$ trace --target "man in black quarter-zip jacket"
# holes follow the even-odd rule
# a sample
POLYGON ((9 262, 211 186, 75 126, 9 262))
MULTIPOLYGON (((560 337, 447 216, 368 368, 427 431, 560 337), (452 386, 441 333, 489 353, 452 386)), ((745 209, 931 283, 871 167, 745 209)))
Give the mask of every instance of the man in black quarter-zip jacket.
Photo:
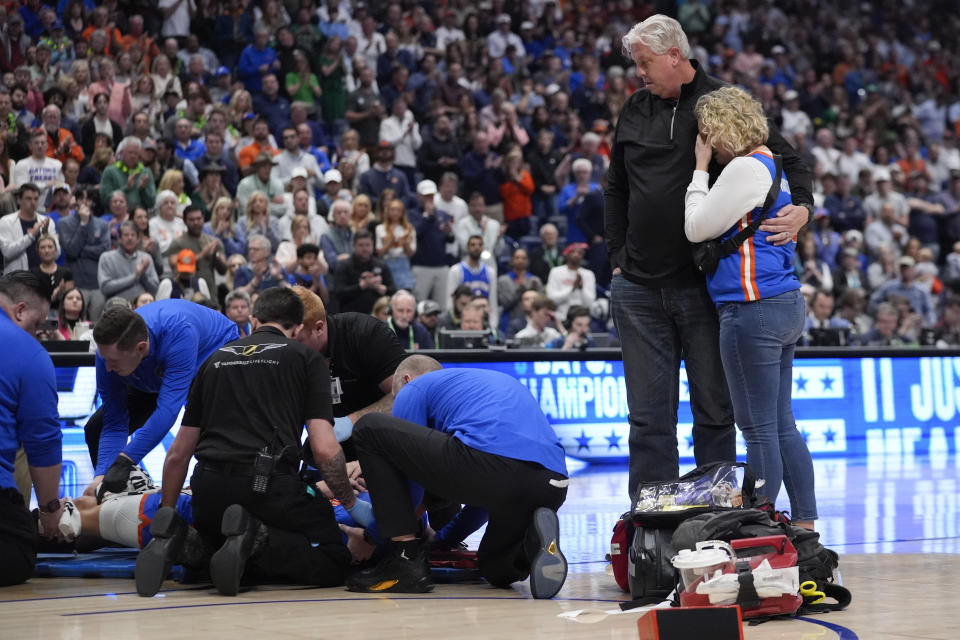
MULTIPOLYGON (((614 318, 622 342, 629 411, 630 474, 628 490, 632 496, 640 482, 672 479, 678 477, 677 412, 681 393, 689 396, 693 420, 692 443, 697 464, 736 459, 733 413, 719 353, 719 327, 716 309, 707 292, 704 277, 693 264, 691 246, 684 233, 684 197, 695 165, 694 144, 699 131, 694 109, 699 97, 725 84, 708 76, 690 56, 690 45, 677 20, 658 14, 634 26, 623 39, 624 51, 632 57, 646 86, 629 97, 618 118, 604 203, 605 233, 613 275, 611 290, 614 318), (686 363, 687 380, 681 389, 679 374, 681 357, 686 363)), ((794 202, 759 228, 771 233, 768 241, 783 245, 812 218, 811 172, 771 122, 768 146, 783 157, 783 171, 788 175, 794 202)), ((711 164, 711 182, 720 172, 719 165, 711 164)))

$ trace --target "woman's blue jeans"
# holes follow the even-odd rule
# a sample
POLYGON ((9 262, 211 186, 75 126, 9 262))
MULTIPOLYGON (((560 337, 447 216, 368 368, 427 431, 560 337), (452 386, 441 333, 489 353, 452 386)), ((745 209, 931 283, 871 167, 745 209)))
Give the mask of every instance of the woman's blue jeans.
POLYGON ((793 383, 792 368, 795 347, 804 326, 805 304, 798 289, 772 297, 752 302, 724 303, 719 307, 721 356, 737 423, 747 444, 747 463, 765 483, 757 492, 775 502, 782 482, 786 487, 791 506, 791 517, 795 520, 812 520, 817 518, 812 459, 804 439, 796 426, 791 403, 793 383))

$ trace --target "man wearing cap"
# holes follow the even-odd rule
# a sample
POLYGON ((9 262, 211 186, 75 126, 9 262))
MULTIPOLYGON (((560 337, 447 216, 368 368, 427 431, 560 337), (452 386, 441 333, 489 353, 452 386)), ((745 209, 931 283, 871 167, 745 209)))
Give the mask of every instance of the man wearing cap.
POLYGON ((307 185, 312 194, 319 187, 320 183, 321 170, 314 156, 301 150, 299 143, 299 136, 294 126, 288 126, 283 128, 281 135, 283 150, 274 157, 275 163, 271 172, 271 177, 285 184, 291 180, 295 168, 299 168, 306 172, 307 185))
POLYGON ((192 273, 205 282, 208 292, 217 292, 214 270, 222 275, 227 271, 223 247, 219 239, 203 232, 204 221, 203 212, 199 206, 192 204, 186 207, 183 213, 183 218, 187 231, 172 241, 163 255, 168 258, 171 268, 178 273, 183 264, 181 260, 183 250, 191 251, 192 262, 189 266, 192 273))
POLYGON ((324 172, 322 177, 323 187, 323 192, 317 200, 317 214, 328 219, 333 203, 337 200, 341 198, 342 175, 340 171, 336 169, 329 169, 324 172))
POLYGON ((283 216, 286 211, 284 200, 284 184, 270 175, 275 161, 272 153, 264 152, 256 156, 251 165, 252 171, 244 178, 240 182, 237 188, 237 197, 239 210, 245 214, 247 203, 254 192, 259 191, 266 195, 269 203, 271 215, 278 218, 283 216))
POLYGON ((799 135, 805 137, 810 136, 813 132, 813 124, 808 114, 799 107, 799 95, 796 90, 790 89, 783 94, 783 106, 781 110, 782 122, 782 132, 785 137, 791 137, 799 135))
POLYGON ((899 274, 899 278, 888 282, 872 293, 869 299, 869 309, 875 312, 878 306, 884 302, 894 302, 894 298, 902 298, 907 300, 912 311, 920 315, 923 320, 925 326, 932 326, 936 321, 935 307, 929 294, 916 284, 916 262, 911 256, 901 256, 897 262, 899 274))
POLYGON ((115 191, 122 191, 127 199, 128 207, 131 211, 139 207, 150 209, 154 206, 156 195, 156 185, 153 172, 140 161, 142 144, 139 138, 130 135, 122 141, 118 148, 117 154, 118 160, 106 168, 101 179, 100 190, 101 201, 105 207, 109 207, 110 198, 115 191))
POLYGON ((511 19, 509 15, 505 14, 500 14, 496 19, 496 29, 487 38, 487 44, 489 55, 493 58, 498 58, 503 57, 508 46, 514 46, 519 57, 526 56, 526 50, 520 37, 510 31, 511 19))
POLYGON ((595 275, 592 271, 581 266, 586 251, 588 247, 587 243, 575 242, 567 245, 564 251, 565 263, 551 269, 546 283, 545 294, 557 304, 557 315, 565 319, 569 306, 578 305, 589 308, 596 298, 596 282, 595 275))
POLYGON ((217 131, 208 130, 204 137, 204 147, 205 153, 194 163, 201 177, 208 166, 216 166, 221 174, 221 182, 228 192, 232 195, 236 194, 239 179, 237 166, 231 154, 225 150, 225 142, 223 134, 217 131))
POLYGON ((439 304, 432 300, 423 300, 417 304, 417 317, 430 336, 431 342, 431 348, 437 348, 439 317, 442 310, 439 304))
POLYGON ((243 175, 249 175, 253 170, 252 166, 255 159, 262 154, 268 154, 272 157, 278 154, 279 150, 274 147, 270 142, 270 130, 268 121, 262 117, 257 117, 253 126, 253 141, 248 145, 239 150, 238 155, 238 165, 243 175))
POLYGON ((159 300, 172 298, 188 300, 192 300, 194 294, 198 293, 204 296, 207 300, 211 300, 210 290, 205 280, 196 275, 197 261, 194 252, 189 249, 182 249, 175 255, 175 278, 164 278, 160 283, 155 298, 159 300))
POLYGON ((394 166, 395 150, 393 144, 386 140, 380 140, 375 153, 375 160, 370 169, 361 175, 358 190, 376 202, 383 190, 389 188, 395 191, 398 199, 402 200, 409 210, 417 207, 416 198, 412 193, 405 174, 394 166))
POLYGON ((455 240, 451 215, 444 212, 438 212, 435 205, 436 185, 432 180, 423 180, 416 186, 422 212, 420 218, 414 221, 417 237, 417 249, 411 260, 411 266, 415 281, 414 294, 418 300, 445 300, 447 296, 446 283, 449 266, 452 260, 446 251, 447 245, 455 240))

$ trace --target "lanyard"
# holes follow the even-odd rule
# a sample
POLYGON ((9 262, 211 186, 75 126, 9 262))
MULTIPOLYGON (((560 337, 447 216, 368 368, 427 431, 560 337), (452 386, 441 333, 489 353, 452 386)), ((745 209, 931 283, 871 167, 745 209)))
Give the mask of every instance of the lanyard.
MULTIPOLYGON (((414 340, 414 334, 413 330, 412 325, 409 325, 407 330, 409 339, 409 350, 414 350, 415 343, 414 340)), ((392 318, 388 318, 388 324, 393 332, 396 333, 396 329, 392 321, 392 318)))

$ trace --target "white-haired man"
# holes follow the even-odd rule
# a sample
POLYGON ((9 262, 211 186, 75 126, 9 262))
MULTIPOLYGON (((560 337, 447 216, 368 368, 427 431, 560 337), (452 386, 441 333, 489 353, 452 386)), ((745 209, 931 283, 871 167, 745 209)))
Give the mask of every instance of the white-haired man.
MULTIPOLYGON (((683 352, 690 383, 695 458, 698 464, 736 458, 732 408, 720 358, 718 314, 706 290, 704 276, 695 268, 683 229, 685 192, 695 165, 694 146, 699 130, 693 107, 701 96, 724 85, 721 81, 707 76, 696 60, 690 60, 690 46, 679 22, 664 15, 655 15, 634 26, 623 39, 624 52, 632 58, 646 87, 629 97, 618 118, 605 197, 605 234, 614 275, 611 292, 615 321, 623 343, 630 425, 630 470, 628 491, 633 492, 641 481, 677 478, 679 472, 676 436, 680 357, 683 352)), ((767 146, 783 157, 784 172, 789 175, 794 203, 761 226, 775 245, 788 242, 812 216, 811 173, 772 123, 767 146)), ((714 163, 710 170, 716 177, 720 167, 714 163)))
POLYGON ((101 178, 100 190, 101 200, 105 207, 109 207, 110 198, 115 191, 120 190, 126 195, 129 211, 142 207, 149 210, 155 205, 156 195, 156 185, 152 171, 140 161, 142 142, 135 136, 128 136, 118 146, 117 153, 118 161, 106 167, 101 178))

